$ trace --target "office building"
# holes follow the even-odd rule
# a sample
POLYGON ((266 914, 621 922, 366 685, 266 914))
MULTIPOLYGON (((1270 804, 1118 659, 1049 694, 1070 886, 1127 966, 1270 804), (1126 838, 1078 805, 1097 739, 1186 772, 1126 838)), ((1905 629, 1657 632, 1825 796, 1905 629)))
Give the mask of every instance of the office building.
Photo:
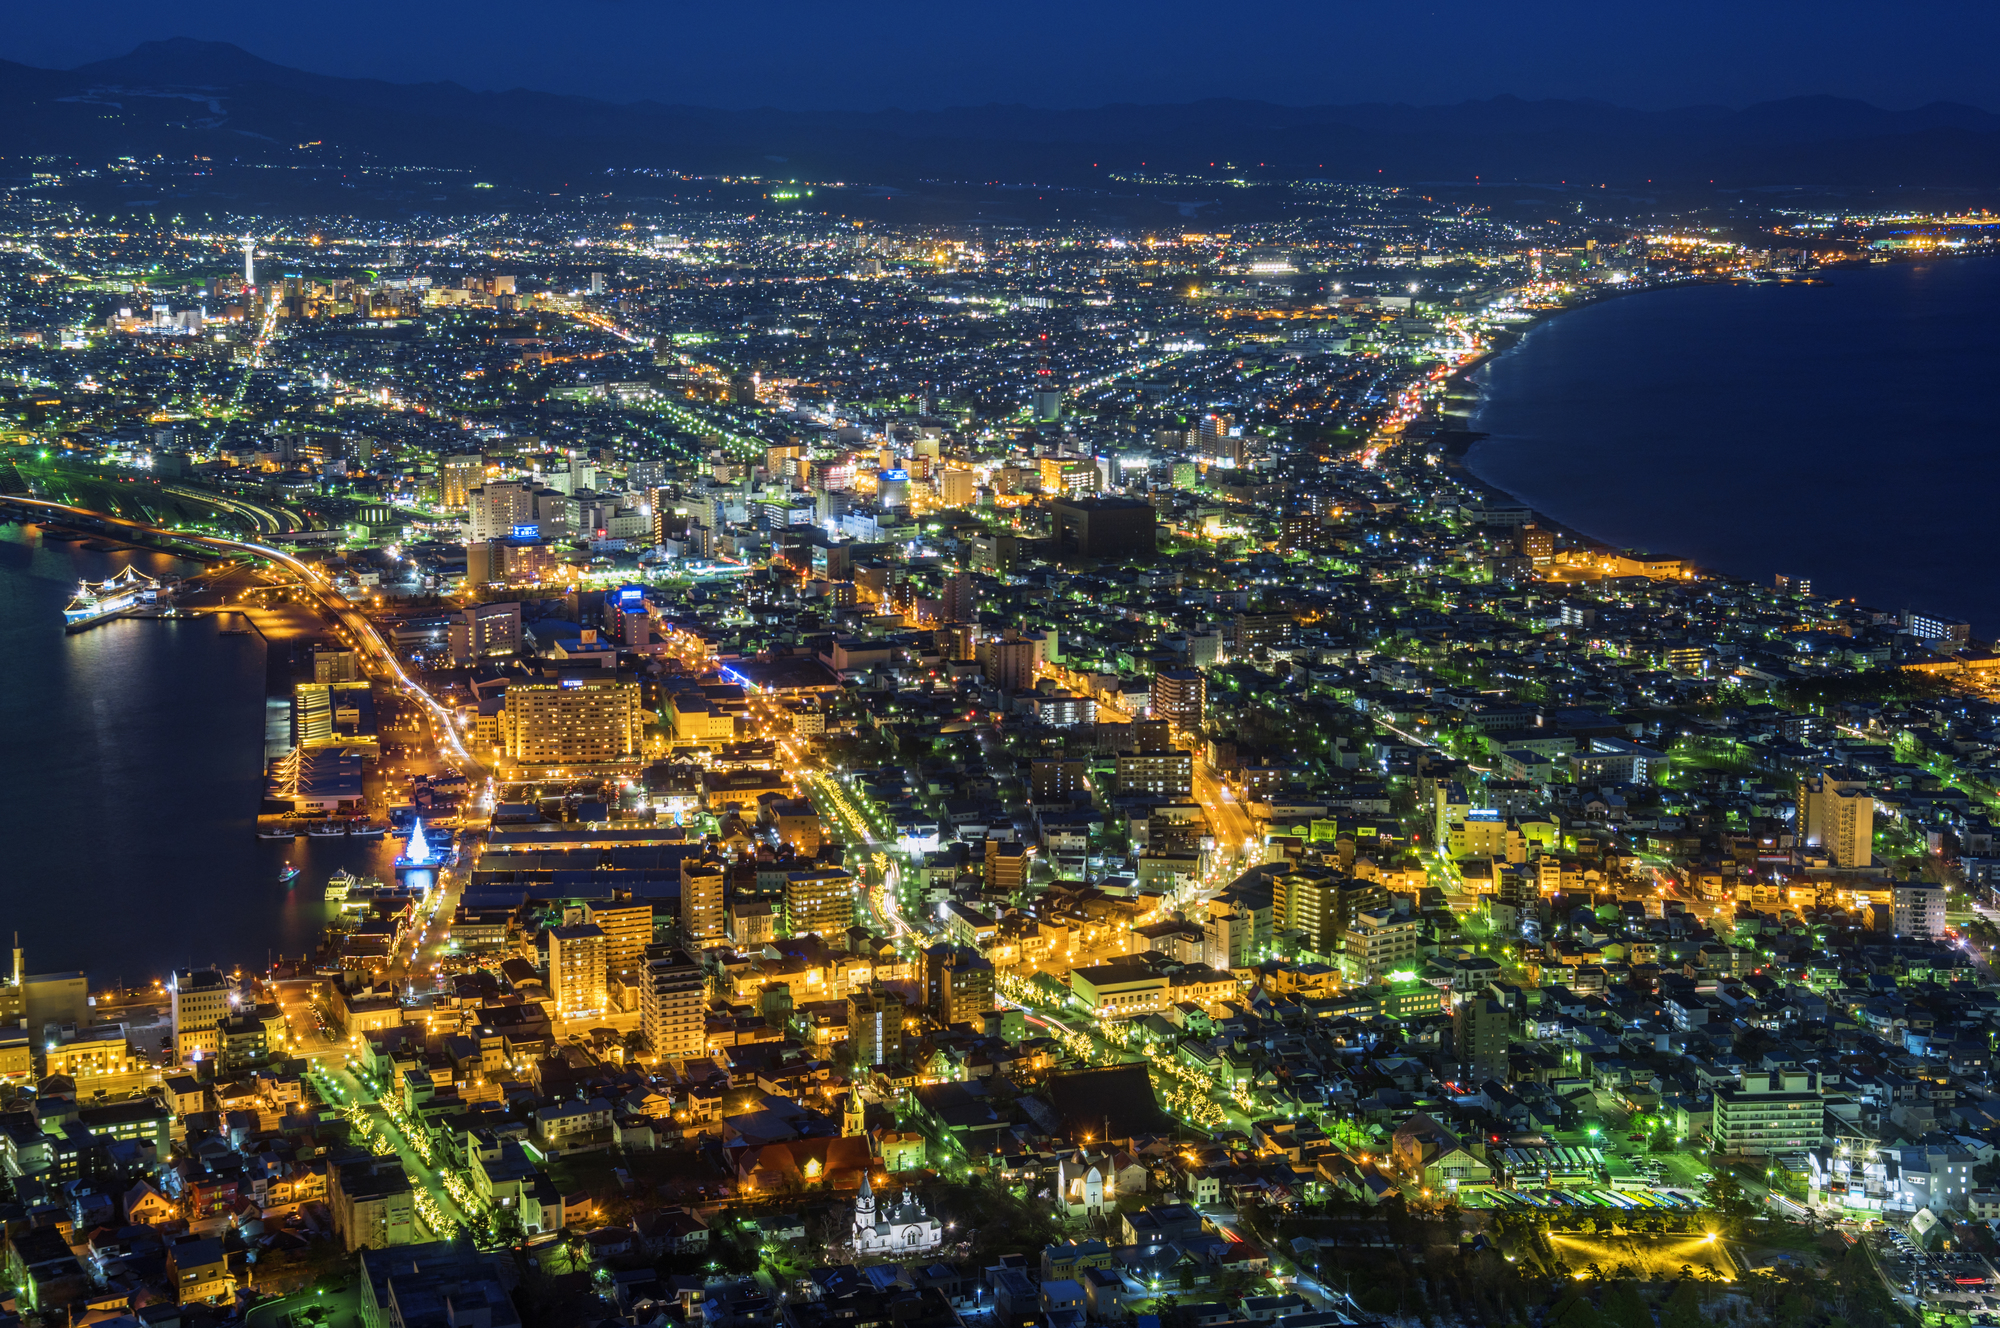
POLYGON ((534 493, 528 484, 518 481, 496 481, 468 490, 465 543, 486 543, 506 539, 522 530, 537 526, 534 493))
POLYGON ((174 974, 170 982, 171 1011, 176 1059, 184 1063, 191 1060, 214 1059, 220 1050, 220 1026, 229 1013, 227 983, 218 971, 210 969, 174 974))
POLYGON ((637 682, 624 682, 611 675, 593 678, 580 676, 545 682, 514 682, 507 690, 498 726, 503 757, 520 766, 583 766, 633 761, 643 754, 641 688, 637 682))
POLYGON ((1802 778, 1797 792, 1795 833, 1800 847, 1824 851, 1836 867, 1865 868, 1872 865, 1872 850, 1874 801, 1865 780, 1845 771, 1839 775, 1824 772, 1802 778))
POLYGON ((1206 692, 1204 675, 1197 669, 1161 670, 1153 676, 1151 691, 1151 709, 1153 718, 1167 721, 1175 732, 1192 733, 1201 727, 1205 711, 1206 692))
POLYGON ((447 636, 453 666, 463 667, 484 658, 516 654, 522 643, 521 605, 517 602, 508 601, 477 604, 461 610, 448 625, 447 636))
POLYGON ((356 654, 352 650, 316 647, 313 652, 314 683, 321 684, 358 681, 361 675, 356 654))
POLYGON ((651 1055, 656 1061, 696 1059, 705 1054, 705 979, 700 965, 683 949, 661 945, 648 947, 641 996, 641 1026, 651 1055))
POLYGON ((1066 555, 1098 559, 1152 558, 1156 550, 1156 515, 1151 505, 1141 500, 1115 497, 1057 498, 1050 504, 1054 539, 1059 550, 1066 555))
POLYGON ((603 1017, 609 1005, 607 987, 607 940, 602 927, 589 923, 552 928, 548 934, 548 989, 556 1004, 559 1022, 603 1017))
POLYGON ((940 505, 946 508, 963 508, 973 505, 977 497, 977 475, 968 469, 948 468, 938 472, 934 480, 940 505))

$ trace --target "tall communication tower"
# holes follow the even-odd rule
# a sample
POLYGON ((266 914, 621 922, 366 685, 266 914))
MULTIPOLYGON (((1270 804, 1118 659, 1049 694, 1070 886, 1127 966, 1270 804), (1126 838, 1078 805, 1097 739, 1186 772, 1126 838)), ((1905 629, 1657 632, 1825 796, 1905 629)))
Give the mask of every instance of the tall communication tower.
POLYGON ((254 263, 254 238, 246 235, 243 240, 244 268, 244 281, 246 286, 252 288, 256 286, 254 263))

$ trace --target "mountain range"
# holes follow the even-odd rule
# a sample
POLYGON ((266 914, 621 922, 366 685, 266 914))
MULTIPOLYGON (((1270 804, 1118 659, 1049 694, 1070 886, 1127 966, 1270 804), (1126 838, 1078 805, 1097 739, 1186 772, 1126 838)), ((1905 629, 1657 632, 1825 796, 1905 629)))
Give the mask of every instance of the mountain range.
POLYGON ((1597 101, 1496 98, 1432 106, 1374 103, 1296 107, 1229 99, 1061 110, 994 104, 925 111, 722 110, 645 101, 624 104, 527 90, 479 92, 451 83, 404 84, 323 75, 270 63, 232 44, 179 39, 145 43, 125 55, 63 71, 0 61, 0 152, 11 158, 48 153, 90 163, 119 156, 278 161, 308 145, 317 157, 359 164, 457 166, 518 184, 571 182, 617 168, 901 183, 915 180, 1093 185, 1110 175, 1235 171, 1274 178, 1643 186, 1985 187, 2000 184, 2000 115, 1944 101, 1901 112, 1834 97, 1793 98, 1734 109, 1706 105, 1648 112, 1597 101))

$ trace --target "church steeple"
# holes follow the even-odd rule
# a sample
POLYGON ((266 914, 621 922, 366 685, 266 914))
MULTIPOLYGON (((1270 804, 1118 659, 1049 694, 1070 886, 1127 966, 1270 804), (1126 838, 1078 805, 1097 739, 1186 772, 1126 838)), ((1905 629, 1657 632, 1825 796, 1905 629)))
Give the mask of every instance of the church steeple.
POLYGON ((854 1228, 857 1244, 862 1244, 862 1233, 873 1231, 877 1221, 875 1200, 869 1183, 867 1170, 864 1166, 860 1186, 855 1203, 854 1228))

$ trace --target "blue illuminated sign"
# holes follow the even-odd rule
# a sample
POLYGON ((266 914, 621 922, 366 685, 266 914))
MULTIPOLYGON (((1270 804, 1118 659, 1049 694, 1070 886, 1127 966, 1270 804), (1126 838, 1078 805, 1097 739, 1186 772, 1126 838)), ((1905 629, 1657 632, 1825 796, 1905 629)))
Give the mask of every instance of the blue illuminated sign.
POLYGON ((539 524, 525 524, 511 526, 511 537, 518 539, 539 539, 539 524))

